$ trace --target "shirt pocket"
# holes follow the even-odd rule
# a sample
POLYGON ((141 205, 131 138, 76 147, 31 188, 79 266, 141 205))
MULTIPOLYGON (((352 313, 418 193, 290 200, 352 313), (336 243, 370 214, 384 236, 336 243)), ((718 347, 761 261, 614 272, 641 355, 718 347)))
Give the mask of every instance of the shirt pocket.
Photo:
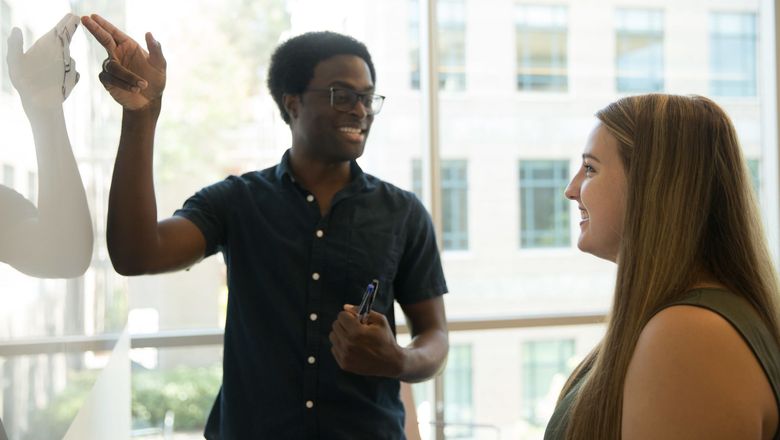
POLYGON ((373 310, 386 315, 392 310, 394 297, 393 284, 396 275, 400 254, 398 247, 399 240, 396 235, 388 233, 359 230, 352 230, 350 234, 347 267, 348 279, 345 293, 345 303, 359 305, 362 299, 363 293, 370 282, 375 279, 379 280, 379 288, 373 304, 373 310))

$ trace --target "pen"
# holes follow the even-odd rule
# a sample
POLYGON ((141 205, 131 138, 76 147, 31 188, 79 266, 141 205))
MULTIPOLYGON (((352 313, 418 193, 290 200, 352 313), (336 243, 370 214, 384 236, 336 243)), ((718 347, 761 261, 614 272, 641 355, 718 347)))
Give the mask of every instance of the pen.
POLYGON ((368 315, 372 309, 373 303, 379 288, 379 282, 376 278, 368 284, 364 293, 360 304, 358 308, 358 318, 361 323, 365 323, 368 315))

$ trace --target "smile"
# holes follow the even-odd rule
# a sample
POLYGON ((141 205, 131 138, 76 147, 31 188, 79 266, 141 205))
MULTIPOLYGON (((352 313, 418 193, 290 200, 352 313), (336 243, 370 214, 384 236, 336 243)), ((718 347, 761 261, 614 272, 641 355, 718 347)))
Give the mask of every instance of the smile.
POLYGON ((362 134, 366 131, 363 129, 356 127, 339 127, 339 131, 352 134, 362 134))
POLYGON ((365 142, 366 136, 366 130, 358 127, 354 127, 342 126, 337 129, 348 142, 360 143, 365 142))
POLYGON ((589 216, 587 212, 584 208, 580 207, 579 209, 581 214, 581 218, 580 225, 581 225, 584 223, 589 221, 589 216))

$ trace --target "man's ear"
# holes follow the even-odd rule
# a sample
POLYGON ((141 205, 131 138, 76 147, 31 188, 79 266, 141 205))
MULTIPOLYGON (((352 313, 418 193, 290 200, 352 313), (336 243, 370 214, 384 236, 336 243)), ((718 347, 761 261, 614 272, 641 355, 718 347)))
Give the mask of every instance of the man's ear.
POLYGON ((283 102, 285 110, 290 118, 291 119, 297 119, 298 115, 298 111, 300 103, 300 95, 283 94, 283 102))

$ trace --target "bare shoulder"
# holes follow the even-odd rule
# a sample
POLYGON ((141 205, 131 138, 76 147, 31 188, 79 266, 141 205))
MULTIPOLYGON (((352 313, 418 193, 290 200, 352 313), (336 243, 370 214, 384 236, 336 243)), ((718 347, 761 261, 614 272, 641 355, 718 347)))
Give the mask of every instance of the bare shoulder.
POLYGON ((667 308, 655 315, 642 330, 629 365, 624 385, 623 420, 623 437, 633 439, 657 438, 674 439, 730 439, 734 438, 751 439, 772 438, 777 427, 777 407, 771 387, 758 360, 747 343, 733 326, 722 316, 705 308, 681 305, 667 308))

